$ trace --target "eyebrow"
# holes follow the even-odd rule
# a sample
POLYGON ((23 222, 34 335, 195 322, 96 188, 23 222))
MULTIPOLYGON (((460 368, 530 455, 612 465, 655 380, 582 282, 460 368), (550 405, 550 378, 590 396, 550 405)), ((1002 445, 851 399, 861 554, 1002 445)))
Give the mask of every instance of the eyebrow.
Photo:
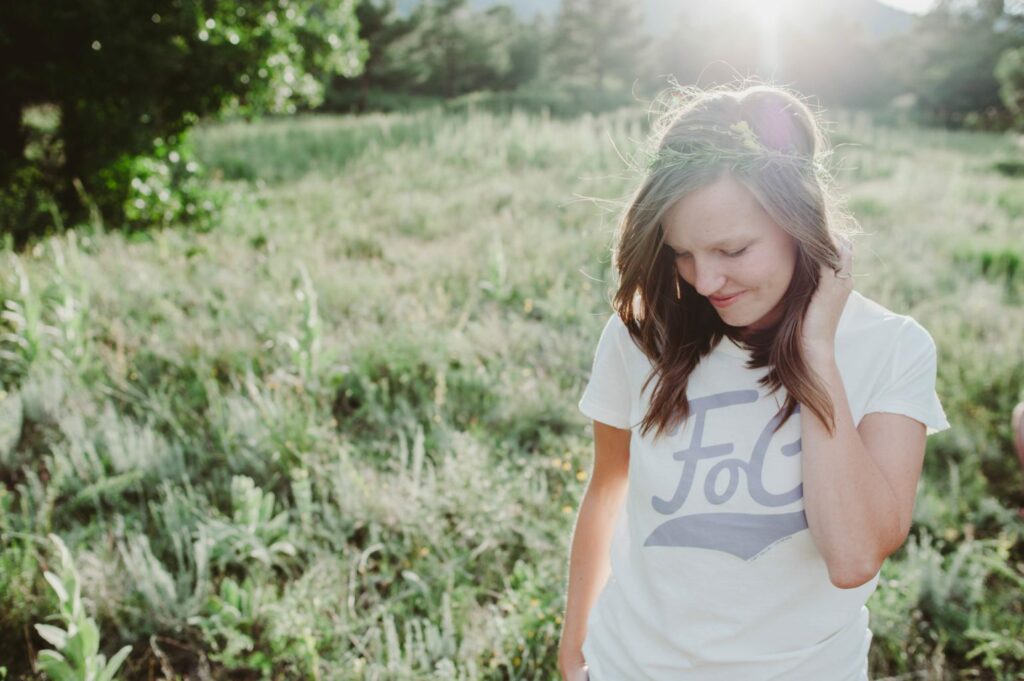
MULTIPOLYGON (((710 245, 711 248, 724 246, 745 240, 749 237, 741 235, 739 236, 733 236, 718 240, 710 245)), ((664 243, 674 251, 679 252, 679 249, 667 242, 664 243)))

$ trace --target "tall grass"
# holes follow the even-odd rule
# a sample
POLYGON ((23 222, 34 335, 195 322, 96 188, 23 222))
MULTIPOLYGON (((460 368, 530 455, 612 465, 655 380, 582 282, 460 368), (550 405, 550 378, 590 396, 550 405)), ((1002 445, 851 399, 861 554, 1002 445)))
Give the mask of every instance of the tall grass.
MULTIPOLYGON (((541 115, 422 112, 406 114, 288 119, 202 128, 193 142, 229 194, 222 225, 206 234, 164 229, 140 239, 89 227, 35 244, 25 253, 0 252, 2 386, 0 425, 0 660, 16 679, 29 671, 28 650, 47 646, 28 629, 59 608, 42 575, 53 559, 45 537, 57 533, 72 550, 84 596, 110 654, 132 644, 124 677, 200 673, 226 679, 232 669, 251 677, 373 679, 553 679, 571 525, 593 460, 588 422, 576 411, 612 283, 608 251, 617 206, 634 182, 621 159, 646 133, 646 116, 635 109, 563 122, 541 115)), ((867 117, 839 113, 836 122, 841 185, 870 235, 858 245, 859 289, 888 307, 914 316, 932 332, 940 350, 939 390, 954 428, 930 439, 911 538, 888 562, 872 602, 872 677, 1017 679, 1024 673, 1023 544, 1015 507, 1024 504, 1024 487, 1012 456, 1008 411, 1024 394, 1022 271, 1007 264, 1022 253, 1021 186, 998 165, 1016 153, 1009 138, 875 127, 867 117)))

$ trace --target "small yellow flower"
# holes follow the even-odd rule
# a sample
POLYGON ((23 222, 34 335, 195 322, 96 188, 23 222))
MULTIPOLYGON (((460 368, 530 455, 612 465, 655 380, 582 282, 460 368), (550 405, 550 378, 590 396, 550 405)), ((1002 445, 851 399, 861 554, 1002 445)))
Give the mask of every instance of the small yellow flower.
POLYGON ((424 546, 420 548, 419 555, 422 557, 428 556, 430 552, 429 548, 424 546))
POLYGON ((569 471, 572 467, 570 462, 569 461, 565 461, 562 465, 562 469, 565 471, 569 471))
POLYGON ((528 298, 524 302, 523 309, 525 313, 530 313, 532 310, 534 305, 532 299, 528 298))
POLYGON ((583 470, 579 470, 576 475, 577 480, 582 482, 582 481, 586 480, 587 476, 587 472, 583 470))
POLYGON ((761 146, 754 132, 750 127, 747 121, 743 120, 730 125, 730 129, 742 138, 744 146, 754 151, 761 151, 761 146))
POLYGON ((568 514, 572 512, 572 506, 568 505, 564 505, 562 509, 563 513, 564 513, 568 514))

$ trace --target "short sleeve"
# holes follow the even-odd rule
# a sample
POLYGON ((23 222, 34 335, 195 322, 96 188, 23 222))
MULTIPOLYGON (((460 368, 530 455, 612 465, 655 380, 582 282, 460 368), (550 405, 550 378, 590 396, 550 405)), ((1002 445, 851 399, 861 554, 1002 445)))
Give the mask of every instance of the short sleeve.
POLYGON ((926 329, 911 318, 900 330, 886 375, 868 401, 863 414, 878 412, 896 413, 908 416, 925 424, 928 436, 948 429, 950 426, 935 389, 937 372, 937 353, 934 341, 926 329))
POLYGON ((628 332, 617 313, 613 313, 605 325, 600 336, 595 353, 590 377, 578 405, 581 412, 591 418, 621 429, 629 429, 631 400, 630 395, 627 368, 621 342, 621 335, 628 332))

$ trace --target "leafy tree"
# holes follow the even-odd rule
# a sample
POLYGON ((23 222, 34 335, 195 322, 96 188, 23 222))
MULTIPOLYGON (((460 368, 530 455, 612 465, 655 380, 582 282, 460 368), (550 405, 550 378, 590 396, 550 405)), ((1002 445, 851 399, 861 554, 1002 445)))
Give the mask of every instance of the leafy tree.
POLYGON ((641 4, 629 0, 564 0, 556 18, 551 47, 556 71, 569 78, 580 77, 589 80, 597 92, 604 93, 609 77, 628 85, 637 76, 647 49, 648 37, 642 33, 643 16, 641 4))
POLYGON ((369 93, 372 88, 401 89, 410 77, 409 69, 397 59, 393 46, 397 40, 411 31, 415 25, 412 19, 404 19, 397 14, 395 0, 362 0, 355 10, 359 28, 359 38, 367 44, 367 55, 362 71, 354 78, 339 73, 333 76, 327 89, 324 108, 332 110, 348 110, 364 113, 369 107, 369 93))
POLYGON ((1003 13, 1004 4, 996 0, 968 4, 947 0, 940 0, 935 9, 919 19, 914 29, 893 51, 894 74, 902 81, 903 89, 915 96, 920 118, 950 126, 959 126, 973 114, 1003 110, 995 67, 1002 53, 1024 43, 1024 38, 1017 27, 1017 21, 1003 13))
POLYGON ((996 21, 1002 23, 1006 32, 1017 36, 1016 45, 1003 51, 998 60, 994 72, 996 79, 999 84, 999 93, 1002 103, 1014 118, 1015 127, 1020 130, 1024 130, 1024 0, 1011 0, 1005 4, 1005 14, 996 21))
POLYGON ((410 19, 414 28, 394 44, 394 58, 408 68, 410 76, 405 89, 416 93, 438 95, 449 98, 472 91, 495 88, 513 68, 510 56, 510 30, 510 26, 519 26, 514 14, 506 8, 495 8, 485 13, 471 11, 466 0, 424 0, 413 9, 410 19))
MULTIPOLYGON (((21 187, 19 196, 0 196, 0 205, 17 204, 22 197, 37 197, 42 186, 68 221, 80 220, 91 203, 105 220, 116 225, 123 220, 137 158, 151 155, 155 147, 173 147, 196 120, 226 108, 245 113, 294 111, 298 103, 318 104, 322 96, 322 81, 330 73, 358 74, 365 57, 365 44, 358 40, 353 0, 161 0, 142 2, 135 0, 52 0, 46 3, 17 0, 6 5, 0 20, 0 154, 0 187, 21 187), (57 120, 45 154, 28 148, 33 132, 23 123, 26 110, 44 104, 56 111, 57 120)), ((0 228, 21 240, 40 225, 25 225, 25 212, 0 216, 0 228)))
POLYGON ((542 18, 529 25, 522 23, 512 8, 506 5, 495 5, 483 11, 474 11, 464 0, 430 1, 417 6, 408 18, 397 16, 394 0, 368 0, 357 8, 361 37, 369 45, 369 55, 364 71, 356 78, 335 77, 328 90, 326 109, 362 112, 371 107, 370 93, 416 94, 451 97, 477 90, 511 90, 535 77, 538 71, 546 33, 542 18))
POLYGON ((1002 52, 995 70, 995 75, 1000 84, 1000 96, 1005 106, 1016 118, 1016 126, 1020 129, 1024 129, 1024 47, 1019 47, 1002 52))
POLYGON ((492 44, 504 55, 498 62, 501 66, 495 73, 491 89, 502 90, 511 90, 529 81, 538 75, 547 34, 546 24, 539 14, 532 24, 523 24, 518 18, 512 8, 506 5, 498 5, 488 9, 481 18, 483 32, 492 40, 492 44))

